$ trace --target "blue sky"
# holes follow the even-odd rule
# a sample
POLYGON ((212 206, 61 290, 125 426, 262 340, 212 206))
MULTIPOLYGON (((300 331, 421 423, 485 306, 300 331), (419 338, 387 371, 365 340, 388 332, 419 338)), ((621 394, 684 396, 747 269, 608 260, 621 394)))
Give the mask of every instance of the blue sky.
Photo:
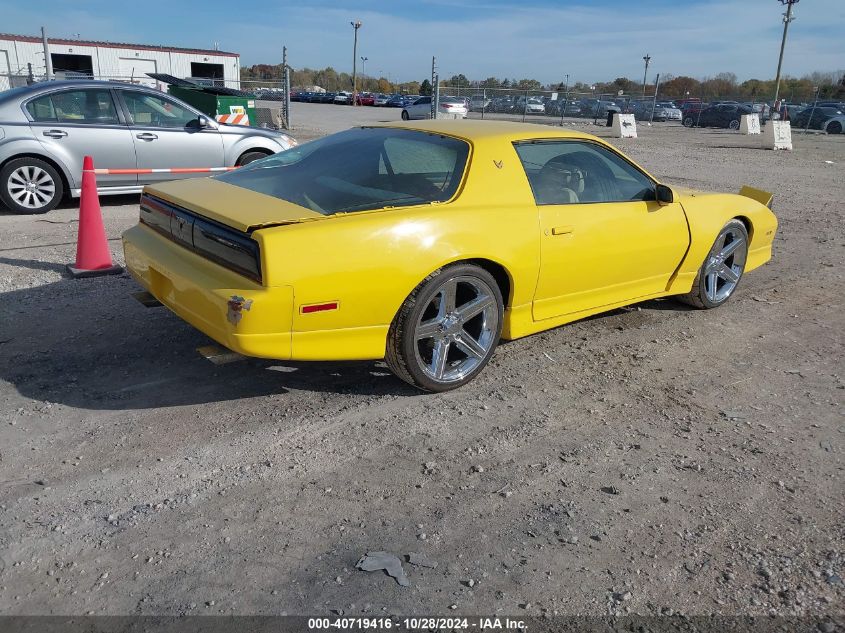
MULTIPOLYGON (((361 19, 358 54, 368 57, 366 74, 389 76, 393 81, 420 80, 429 75, 432 54, 437 56, 442 78, 461 72, 473 80, 488 77, 535 78, 545 83, 561 81, 568 72, 571 82, 604 80, 622 76, 641 79, 644 53, 651 54, 650 76, 656 73, 705 77, 726 71, 735 73, 740 79, 774 77, 784 8, 775 0, 605 0, 601 2, 536 0, 360 0, 356 2, 311 1, 262 3, 209 0, 200 5, 157 0, 123 4, 98 0, 72 3, 62 0, 43 0, 30 4, 13 0, 1 0, 0 31, 34 35, 42 25, 54 36, 208 48, 218 41, 221 49, 240 53, 243 65, 280 62, 282 45, 287 45, 291 66, 352 70, 352 19, 361 19)), ((835 71, 845 68, 845 0, 801 0, 796 6, 796 19, 791 25, 783 73, 796 76, 816 70, 835 71)))

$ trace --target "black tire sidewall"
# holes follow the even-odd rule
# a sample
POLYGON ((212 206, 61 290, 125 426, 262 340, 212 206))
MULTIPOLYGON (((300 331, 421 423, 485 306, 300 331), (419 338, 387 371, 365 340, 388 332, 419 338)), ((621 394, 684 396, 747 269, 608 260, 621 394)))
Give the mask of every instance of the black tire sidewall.
POLYGON ((258 151, 247 151, 238 159, 237 166, 241 167, 260 159, 265 158, 270 155, 266 153, 258 151))
POLYGON ((744 276, 745 268, 744 265, 740 278, 731 294, 720 301, 714 302, 709 300, 706 293, 704 269, 708 260, 713 256, 716 250, 716 245, 725 233, 730 229, 736 228, 740 229, 744 238, 746 247, 746 257, 748 246, 748 235, 747 230, 743 222, 739 220, 732 220, 725 225, 721 230, 707 254, 697 276, 697 286, 696 290, 699 299, 704 305, 704 307, 709 309, 718 307, 722 305, 732 298, 738 289, 744 276))
POLYGON ((503 301, 500 289, 492 275, 482 268, 469 264, 460 264, 444 268, 435 276, 426 281, 407 301, 411 300, 415 303, 409 311, 399 311, 402 319, 400 349, 407 370, 417 387, 432 392, 443 392, 458 388, 474 379, 485 367, 494 353, 501 335, 504 312, 503 301), (498 323, 493 344, 485 359, 469 374, 461 380, 449 383, 440 383, 431 379, 419 365, 417 359, 416 340, 414 334, 415 326, 421 315, 442 285, 449 280, 458 277, 474 277, 488 285, 496 302, 498 314, 498 323))
POLYGON ((403 110, 401 114, 402 121, 403 120, 410 120, 410 117, 408 112, 404 110, 403 110))
POLYGON ((61 201, 64 195, 64 184, 60 174, 51 164, 40 159, 27 157, 10 160, 0 170, 0 201, 13 213, 21 215, 30 215, 47 213, 56 207, 61 201), (8 191, 8 180, 11 173, 22 166, 34 166, 44 170, 53 180, 55 190, 53 198, 45 205, 37 209, 31 209, 20 205, 12 199, 8 191))

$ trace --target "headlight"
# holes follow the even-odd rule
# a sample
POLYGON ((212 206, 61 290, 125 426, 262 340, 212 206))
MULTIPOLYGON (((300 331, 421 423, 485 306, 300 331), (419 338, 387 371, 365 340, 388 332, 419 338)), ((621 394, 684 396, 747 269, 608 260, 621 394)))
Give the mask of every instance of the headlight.
POLYGON ((297 140, 292 137, 287 135, 283 135, 282 137, 284 141, 288 144, 288 149, 295 147, 299 144, 297 140))

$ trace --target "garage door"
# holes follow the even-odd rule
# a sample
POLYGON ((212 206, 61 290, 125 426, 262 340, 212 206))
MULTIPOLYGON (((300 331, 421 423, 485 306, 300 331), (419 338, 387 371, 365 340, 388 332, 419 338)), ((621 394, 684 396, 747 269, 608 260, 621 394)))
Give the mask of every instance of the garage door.
POLYGON ((148 73, 157 73, 156 61, 152 60, 135 58, 119 58, 119 64, 121 79, 125 81, 131 80, 135 83, 156 87, 157 82, 146 75, 148 73))

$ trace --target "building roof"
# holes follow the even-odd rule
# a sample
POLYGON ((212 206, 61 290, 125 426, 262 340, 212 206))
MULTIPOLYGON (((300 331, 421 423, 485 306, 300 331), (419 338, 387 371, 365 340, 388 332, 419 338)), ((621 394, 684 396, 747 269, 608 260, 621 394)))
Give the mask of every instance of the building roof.
MULTIPOLYGON (((75 46, 91 46, 109 48, 119 48, 181 53, 233 57, 239 57, 238 53, 216 50, 185 48, 170 46, 113 42, 104 41, 69 39, 48 38, 48 43, 58 45, 75 46)), ((43 39, 39 36, 20 35, 0 33, 0 40, 7 40, 34 43, 40 43, 43 39)))

